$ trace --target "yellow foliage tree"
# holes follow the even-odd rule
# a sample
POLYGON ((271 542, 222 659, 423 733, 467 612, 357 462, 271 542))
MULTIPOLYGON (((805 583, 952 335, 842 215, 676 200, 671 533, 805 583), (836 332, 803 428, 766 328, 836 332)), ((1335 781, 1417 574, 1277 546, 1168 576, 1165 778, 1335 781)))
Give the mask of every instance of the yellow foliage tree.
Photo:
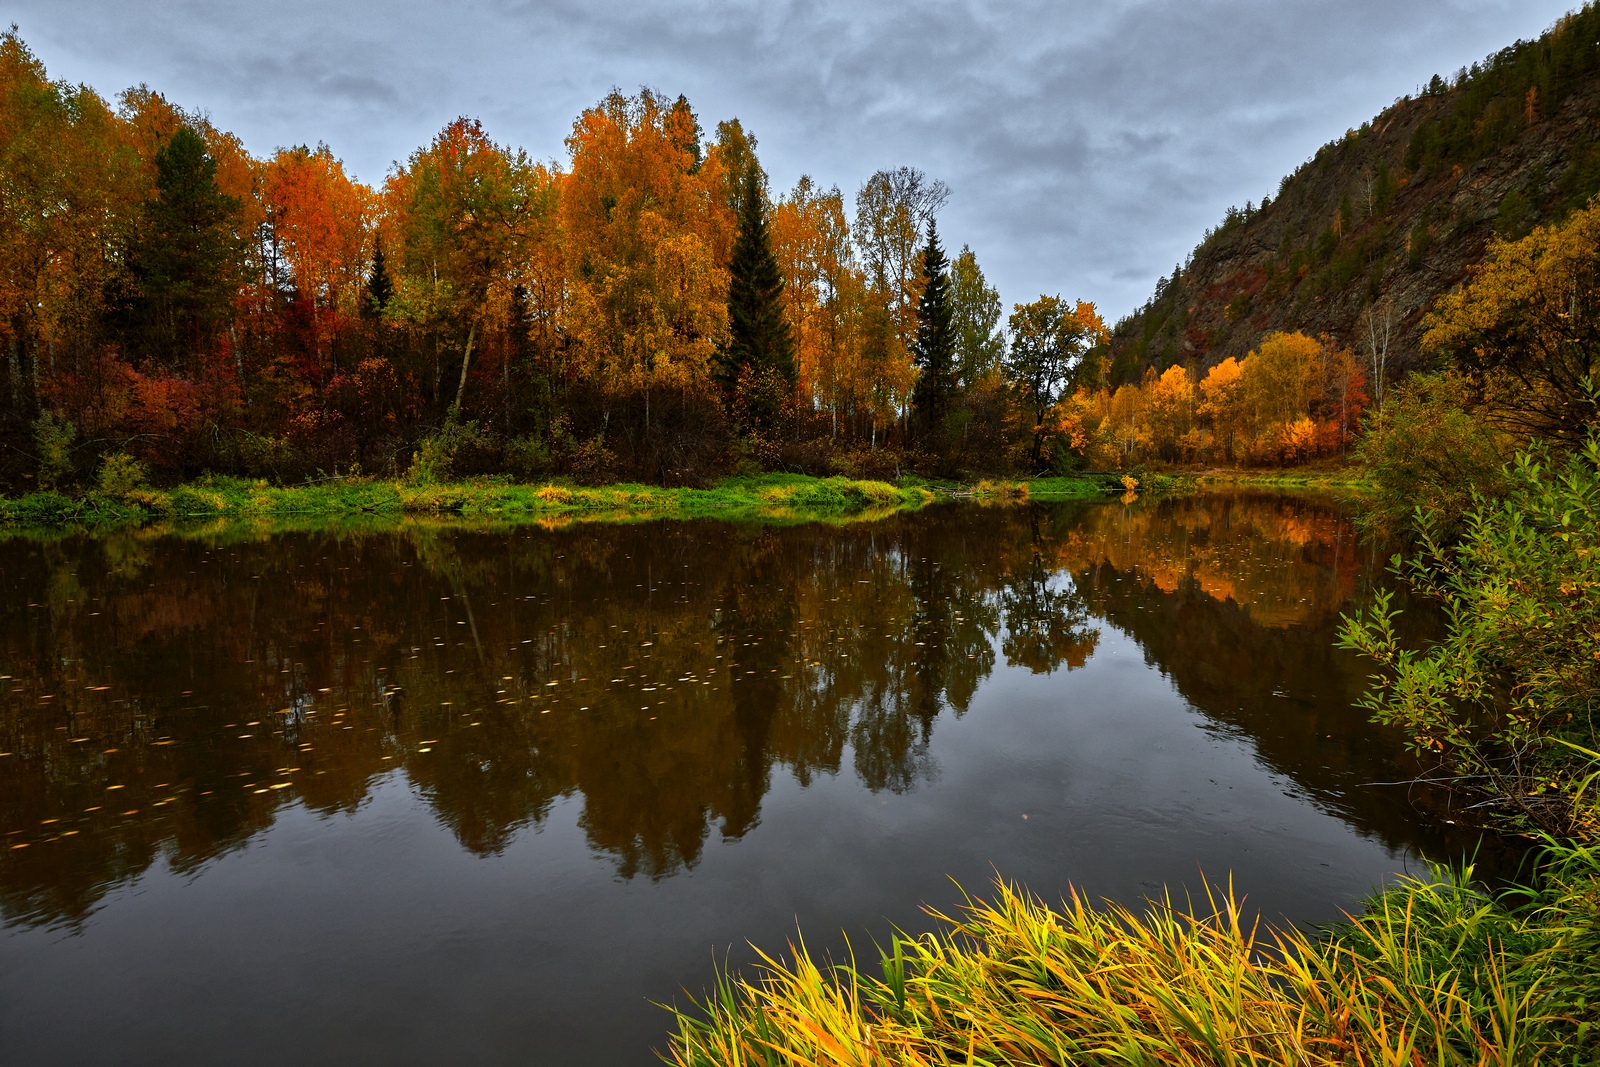
POLYGON ((1230 463, 1234 458, 1234 445, 1241 428, 1242 418, 1241 395, 1239 387, 1242 372, 1241 363, 1230 356, 1212 367, 1200 384, 1201 401, 1197 413, 1210 421, 1212 442, 1221 444, 1223 458, 1230 463))
POLYGON ((570 325, 585 364, 579 371, 614 398, 643 393, 648 429, 650 392, 655 389, 703 390, 710 386, 714 355, 727 329, 728 259, 736 222, 723 194, 726 169, 714 144, 702 160, 698 124, 684 100, 671 105, 647 90, 631 98, 616 91, 579 117, 567 141, 571 166, 561 194, 561 217, 570 274, 570 325))
POLYGON ((771 225, 773 248, 785 278, 789 324, 795 341, 801 395, 809 398, 816 409, 828 412, 835 436, 841 411, 861 403, 869 392, 861 378, 857 321, 865 282, 854 256, 841 193, 837 187, 823 191, 807 176, 801 176, 794 190, 777 205, 771 225))
POLYGON ((1579 443, 1590 431, 1597 416, 1593 386, 1600 377, 1600 205, 1599 201, 1576 213, 1558 227, 1540 227, 1519 241, 1492 240, 1488 254, 1466 287, 1441 297, 1425 322, 1424 347, 1448 356, 1485 394, 1484 414, 1513 432, 1579 443))

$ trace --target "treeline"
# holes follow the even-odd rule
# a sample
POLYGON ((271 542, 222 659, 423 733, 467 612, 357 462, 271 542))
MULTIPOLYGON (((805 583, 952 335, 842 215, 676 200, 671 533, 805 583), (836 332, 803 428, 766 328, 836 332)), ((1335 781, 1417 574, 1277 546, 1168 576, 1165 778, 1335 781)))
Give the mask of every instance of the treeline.
POLYGON ((752 138, 735 119, 706 134, 686 99, 614 92, 575 120, 561 164, 495 143, 475 120, 455 120, 373 188, 352 179, 327 146, 286 148, 258 159, 233 136, 140 86, 112 106, 90 89, 53 82, 14 31, 0 37, 0 345, 4 358, 0 474, 13 488, 89 485, 108 461, 115 481, 149 472, 166 481, 212 471, 289 481, 353 470, 426 479, 485 472, 692 483, 734 470, 760 468, 857 475, 1003 468, 1038 460, 1040 413, 1059 398, 1080 358, 1106 334, 1092 306, 1047 298, 1016 309, 1008 342, 1000 299, 968 247, 947 260, 935 224, 949 190, 911 167, 874 173, 853 199, 804 177, 786 194, 770 190, 752 138))
POLYGON ((1357 355, 1325 338, 1316 340, 1299 333, 1272 333, 1242 359, 1227 358, 1202 374, 1181 363, 1159 373, 1151 367, 1140 382, 1115 387, 1081 388, 1054 409, 1054 439, 1067 447, 1056 451, 1057 462, 1084 462, 1098 469, 1120 469, 1148 462, 1290 465, 1332 456, 1343 457, 1354 437, 1367 402, 1365 369, 1357 355))

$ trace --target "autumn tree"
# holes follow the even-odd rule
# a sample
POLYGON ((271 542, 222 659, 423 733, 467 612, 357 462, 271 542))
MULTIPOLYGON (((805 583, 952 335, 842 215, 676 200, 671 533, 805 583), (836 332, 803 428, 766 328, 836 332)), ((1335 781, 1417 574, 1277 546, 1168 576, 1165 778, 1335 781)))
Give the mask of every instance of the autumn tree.
POLYGON ((262 188, 274 249, 288 268, 289 278, 297 294, 321 309, 355 309, 370 260, 371 231, 376 205, 372 190, 348 178, 341 163, 324 144, 313 150, 303 146, 279 150, 263 169, 262 188))
POLYGON ((1424 347, 1443 355, 1476 384, 1484 396, 1483 414, 1511 432, 1579 445, 1596 425, 1596 376, 1600 366, 1600 203, 1577 211, 1559 226, 1539 228, 1517 242, 1492 238, 1488 255, 1465 287, 1441 297, 1425 321, 1424 347))
POLYGON ((649 433, 651 393, 672 388, 684 402, 712 386, 715 354, 726 337, 729 281, 727 267, 736 223, 723 195, 726 173, 719 144, 700 149, 693 113, 644 90, 632 99, 615 92, 579 117, 568 139, 570 170, 561 194, 560 213, 571 287, 568 318, 583 363, 573 371, 594 384, 607 410, 638 395, 643 401, 644 431, 649 433))
POLYGON ((918 257, 928 229, 950 195, 944 182, 931 179, 918 169, 903 166, 896 169, 875 171, 857 194, 855 238, 867 274, 881 287, 900 341, 909 351, 917 326, 915 311, 920 280, 918 257))
POLYGON ((1030 466, 1037 470, 1041 459, 1046 412, 1055 404, 1070 381, 1074 368, 1089 350, 1107 341, 1110 335, 1092 303, 1079 301, 1070 310, 1059 296, 1042 296, 1034 302, 1016 305, 1008 321, 1010 344, 1003 366, 1018 398, 1033 416, 1033 430, 1029 458, 1030 466))
POLYGON ((428 147, 417 151, 386 183, 385 193, 393 238, 398 244, 403 266, 393 312, 416 326, 434 333, 434 394, 437 403, 443 399, 441 340, 450 348, 459 343, 460 363, 448 411, 452 418, 460 412, 476 345, 481 334, 504 321, 509 293, 508 276, 522 240, 522 222, 530 203, 534 170, 523 152, 511 153, 492 142, 477 121, 460 118, 446 126, 428 147))
POLYGON ((1196 389, 1187 369, 1181 365, 1174 365, 1158 375, 1153 368, 1148 371, 1143 386, 1151 446, 1160 457, 1169 461, 1192 458, 1201 441, 1194 433, 1196 410, 1196 389))
POLYGON ((823 192, 808 176, 801 176, 794 189, 775 206, 772 224, 772 244, 785 280, 785 307, 795 344, 800 386, 815 406, 828 413, 831 437, 838 434, 840 414, 859 404, 865 392, 859 373, 859 311, 864 282, 855 258, 841 193, 837 186, 823 192))
POLYGON ((857 193, 854 237, 869 288, 864 363, 873 385, 874 437, 878 412, 897 413, 904 403, 914 377, 911 355, 917 329, 916 309, 921 281, 918 259, 927 228, 949 196, 948 186, 913 167, 876 171, 857 193))
POLYGON ((1199 384, 1200 399, 1198 414, 1210 422, 1213 443, 1221 445, 1223 458, 1230 462, 1234 459, 1235 442, 1241 432, 1243 421, 1242 398, 1240 391, 1241 368, 1238 359, 1228 357, 1210 368, 1199 384))
POLYGON ((1324 348, 1317 340, 1300 333, 1273 332, 1264 338, 1259 346, 1242 361, 1239 384, 1242 426, 1248 437, 1252 454, 1261 459, 1289 459, 1310 447, 1311 407, 1322 395, 1322 363, 1324 348))
POLYGON ((936 224, 930 219, 927 229, 927 241, 921 255, 922 281, 917 310, 917 331, 913 352, 917 375, 911 399, 913 424, 923 441, 939 449, 946 421, 957 398, 958 382, 953 330, 948 296, 947 259, 938 238, 936 224))
POLYGON ((67 359, 75 363, 96 344, 106 299, 122 287, 124 259, 118 248, 148 190, 139 160, 119 119, 92 90, 50 82, 44 69, 14 31, 0 33, 0 346, 4 347, 10 408, 20 414, 32 411, 40 388, 67 359))

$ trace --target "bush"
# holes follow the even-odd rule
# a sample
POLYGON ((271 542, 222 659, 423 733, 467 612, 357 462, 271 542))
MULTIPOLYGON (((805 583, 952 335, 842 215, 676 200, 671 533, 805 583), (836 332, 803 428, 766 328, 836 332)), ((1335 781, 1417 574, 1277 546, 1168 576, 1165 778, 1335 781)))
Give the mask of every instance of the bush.
POLYGON ((146 488, 148 484, 148 469, 146 465, 124 452, 106 454, 102 459, 96 487, 101 494, 118 499, 125 499, 130 495, 146 488))
POLYGON ((1509 817, 1513 828, 1592 837, 1600 830, 1594 760, 1600 760, 1600 729, 1594 705, 1600 694, 1600 436, 1594 436, 1583 449, 1553 464, 1546 446, 1521 452, 1506 473, 1504 498, 1492 501, 1479 491, 1462 521, 1459 543, 1447 544, 1434 531, 1437 513, 1418 511, 1419 548, 1411 560, 1393 565, 1419 593, 1442 604, 1449 622, 1444 639, 1423 653, 1403 648, 1395 630, 1396 611, 1388 593, 1379 594, 1373 607, 1346 619, 1339 643, 1374 658, 1381 669, 1361 703, 1380 722, 1403 728, 1414 751, 1440 759, 1462 789, 1487 798, 1480 804, 1509 817))
POLYGON ((505 445, 505 459, 508 470, 519 479, 530 480, 553 470, 553 458, 549 447, 538 437, 529 435, 514 438, 505 445))
POLYGON ((1416 515, 1427 514, 1433 535, 1447 540, 1456 536, 1475 494, 1489 500, 1507 491, 1506 466, 1514 447, 1508 435, 1476 417, 1469 408, 1471 396, 1466 379, 1449 371, 1413 376, 1397 387, 1382 416, 1369 419, 1356 454, 1369 473, 1373 492, 1359 520, 1368 532, 1416 536, 1416 515))
POLYGON ((72 471, 71 451, 78 432, 75 426, 68 418, 46 411, 39 415, 34 424, 34 435, 38 458, 38 484, 41 489, 52 489, 72 471))
POLYGON ((460 422, 450 418, 438 433, 419 440, 406 476, 407 482, 419 486, 442 484, 457 476, 494 472, 498 468, 502 450, 498 439, 492 430, 481 428, 476 421, 460 422))

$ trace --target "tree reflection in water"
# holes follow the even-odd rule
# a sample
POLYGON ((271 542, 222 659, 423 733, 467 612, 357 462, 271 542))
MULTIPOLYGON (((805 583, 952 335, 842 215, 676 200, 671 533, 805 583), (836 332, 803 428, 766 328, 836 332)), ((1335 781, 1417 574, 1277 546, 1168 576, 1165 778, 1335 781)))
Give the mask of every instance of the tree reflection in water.
POLYGON ((1307 748, 1340 715, 1339 744, 1359 748, 1387 743, 1351 721, 1343 689, 1312 715, 1260 722, 1240 712, 1233 685, 1243 677, 1270 687, 1310 663, 1331 678, 1357 677, 1331 659, 1331 621, 1373 563, 1334 508, 1270 497, 1219 497, 1154 504, 995 508, 944 507, 858 526, 743 527, 711 522, 472 531, 413 524, 392 532, 261 533, 228 528, 179 536, 140 532, 9 543, 1 573, 0 650, 7 673, 0 712, 0 907, 8 923, 80 922, 109 889, 160 860, 186 872, 259 833, 291 802, 325 814, 353 809, 384 776, 402 774, 471 853, 495 855, 523 828, 543 823, 560 797, 582 798, 581 829, 624 877, 662 878, 697 863, 712 828, 725 840, 751 832, 778 771, 804 785, 848 771, 871 791, 908 792, 937 771, 931 742, 941 714, 963 715, 997 660, 1037 673, 1082 667, 1094 653, 1103 619, 1131 633, 1219 727, 1250 734, 1309 789, 1341 789, 1307 748))

